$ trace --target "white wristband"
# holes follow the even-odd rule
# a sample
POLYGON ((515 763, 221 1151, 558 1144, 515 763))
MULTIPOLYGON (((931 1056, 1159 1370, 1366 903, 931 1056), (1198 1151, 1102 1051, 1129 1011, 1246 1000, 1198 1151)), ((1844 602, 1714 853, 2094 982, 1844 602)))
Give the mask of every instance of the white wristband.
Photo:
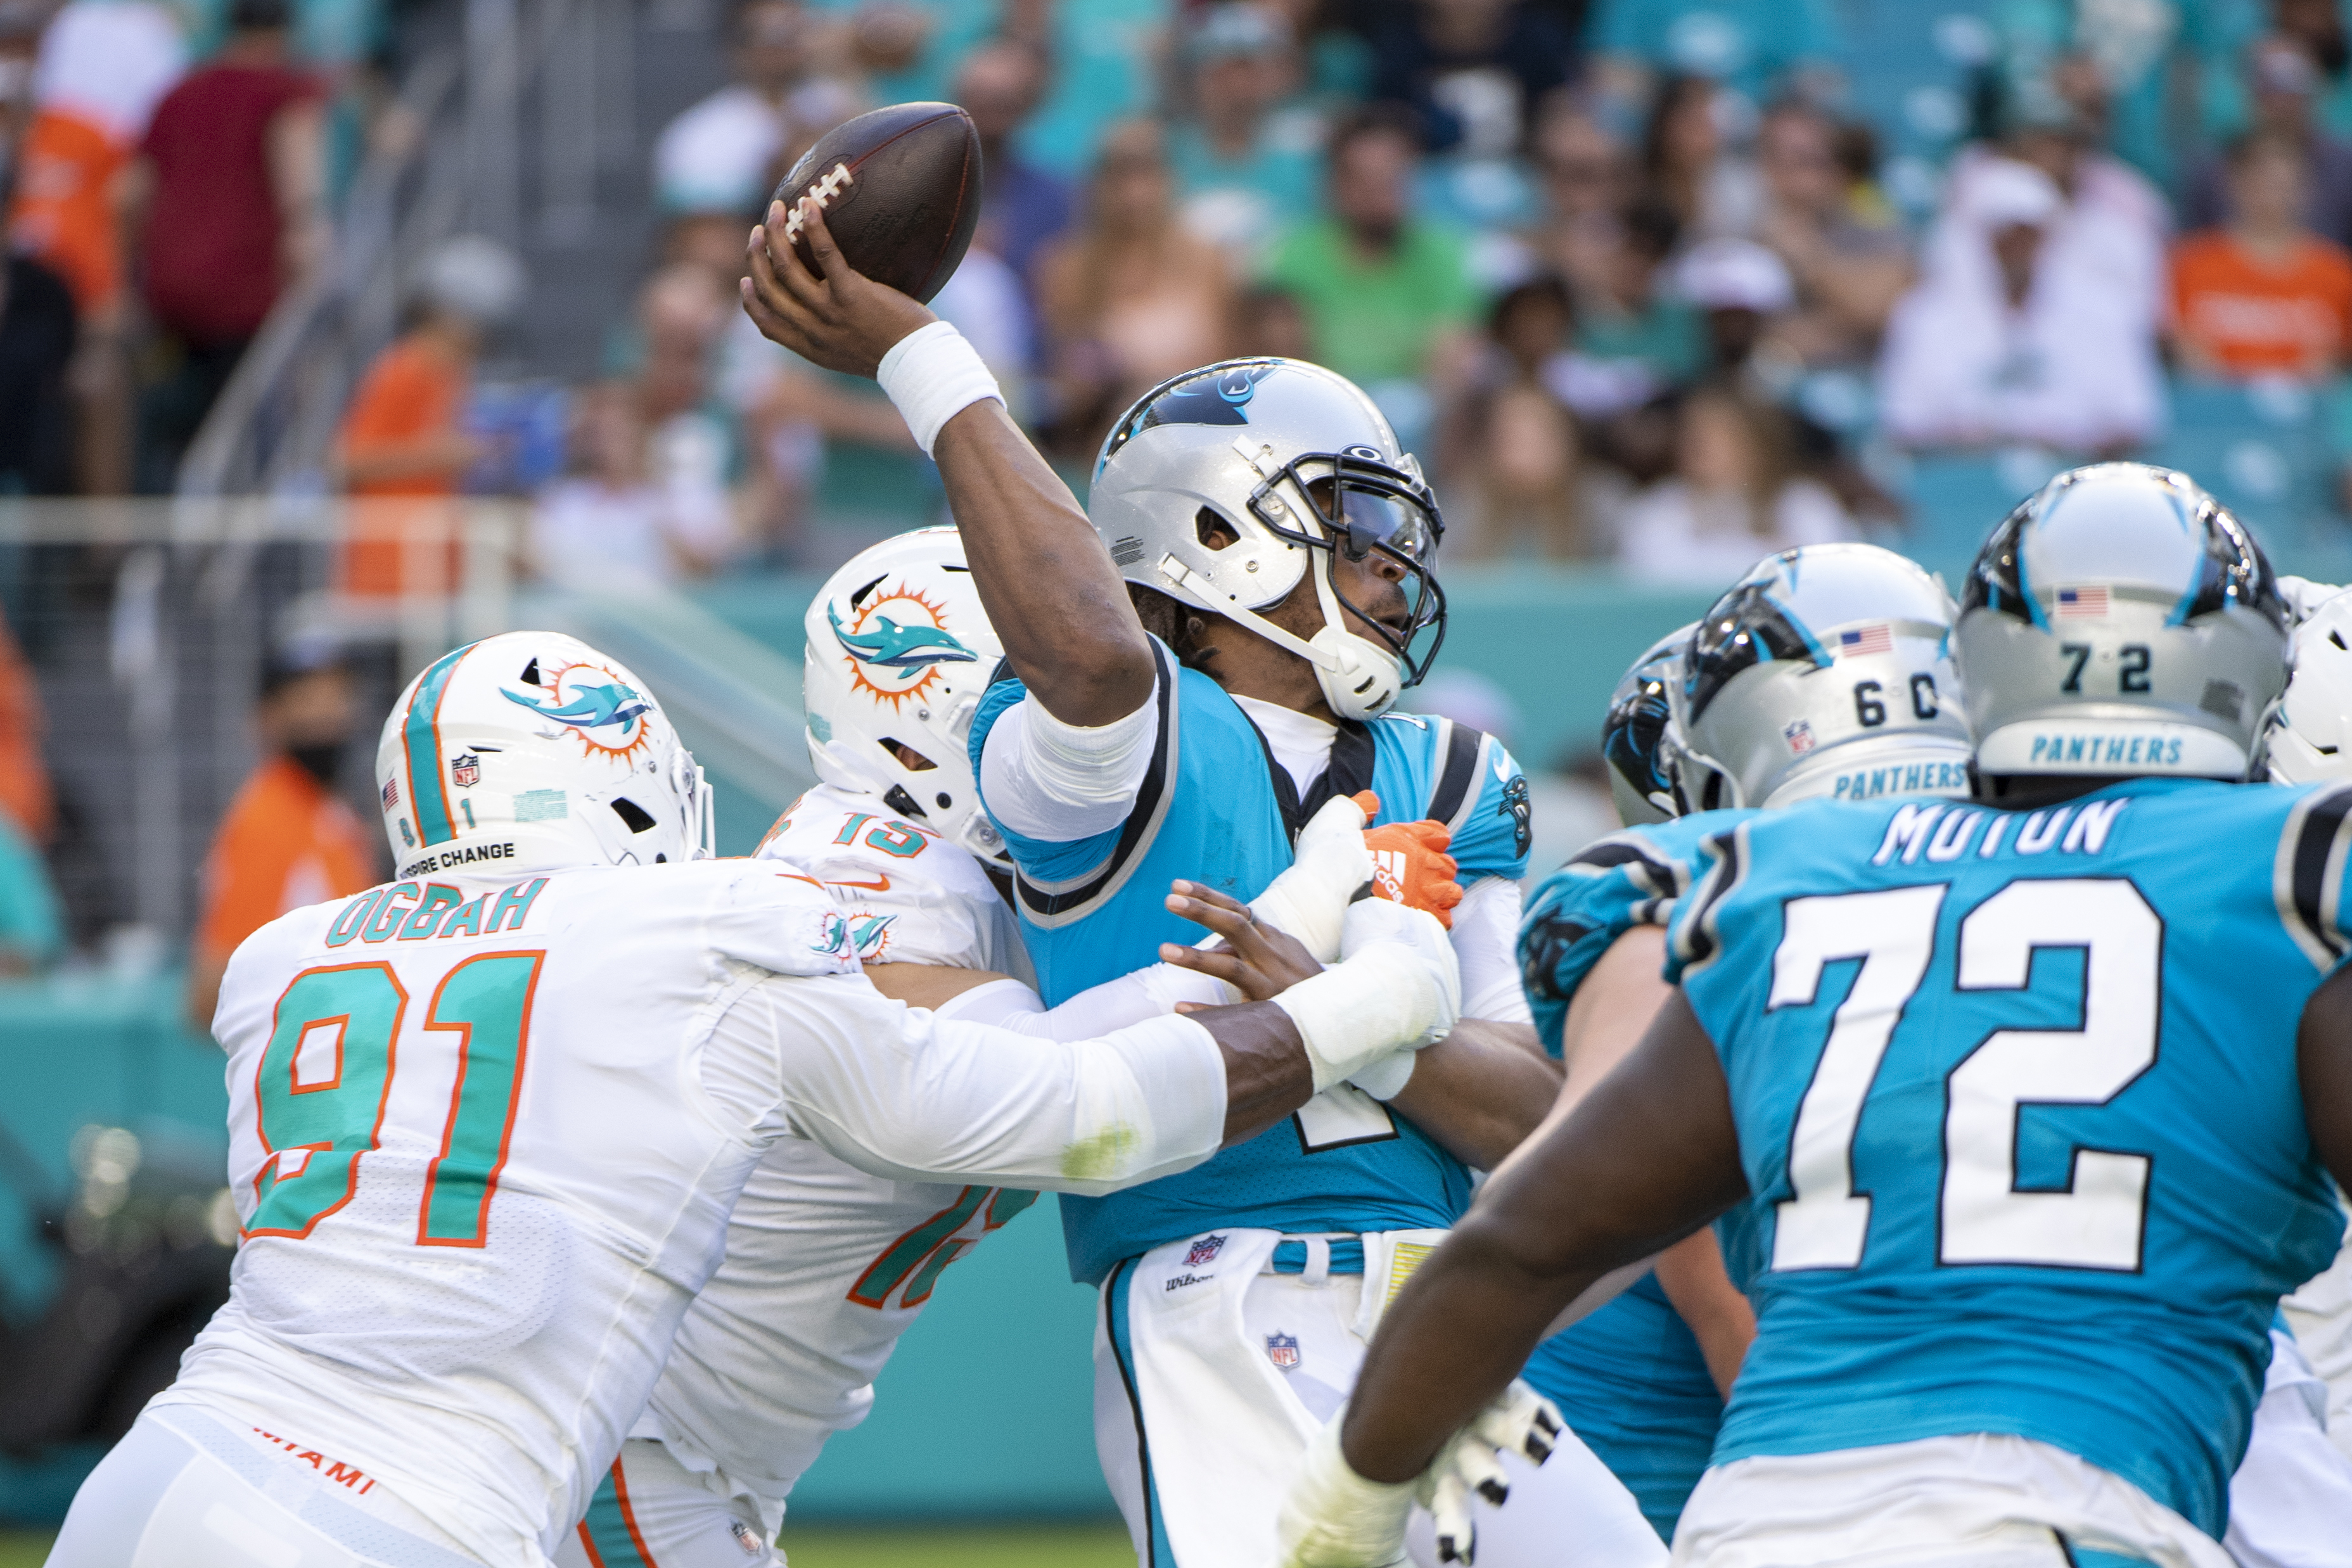
POLYGON ((952 324, 936 319, 903 338, 884 355, 876 372, 879 384, 899 412, 922 451, 929 456, 940 430, 951 417, 975 402, 989 399, 1004 402, 1000 387, 978 353, 952 324))

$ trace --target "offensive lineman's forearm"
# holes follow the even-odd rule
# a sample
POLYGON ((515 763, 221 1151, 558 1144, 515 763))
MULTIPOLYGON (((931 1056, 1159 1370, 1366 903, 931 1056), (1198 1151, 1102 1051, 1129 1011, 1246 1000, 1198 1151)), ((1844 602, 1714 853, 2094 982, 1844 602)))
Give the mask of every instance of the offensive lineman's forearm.
POLYGON ((1492 1171, 1541 1124, 1560 1088, 1560 1071, 1542 1051, 1531 1026, 1465 1018, 1444 1040, 1421 1052, 1405 1087, 1388 1103, 1457 1158, 1478 1170, 1492 1171))
POLYGON ((933 447, 977 588, 1014 671, 1050 714, 1068 725, 1097 727, 1133 713, 1150 700, 1153 681, 1153 656, 1118 570, 1079 503, 995 401, 983 400, 959 412, 942 428, 933 447))
POLYGON ((1507 1385, 1561 1311, 1614 1268, 1637 1261, 1690 1233, 1746 1191, 1727 1089, 1706 1032, 1677 994, 1638 1049, 1571 1116, 1552 1122, 1488 1180, 1465 1220, 1413 1277, 1381 1322, 1348 1406, 1342 1449, 1355 1471, 1374 1481, 1400 1482, 1419 1475, 1443 1443, 1507 1385))

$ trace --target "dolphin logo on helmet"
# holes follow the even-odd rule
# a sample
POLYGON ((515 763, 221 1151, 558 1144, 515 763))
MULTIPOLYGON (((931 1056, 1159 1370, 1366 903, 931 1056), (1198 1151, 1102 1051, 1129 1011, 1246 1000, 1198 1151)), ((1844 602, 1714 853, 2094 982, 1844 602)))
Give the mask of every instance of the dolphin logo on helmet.
POLYGON ((877 615, 875 632, 853 632, 846 629, 829 602, 825 610, 836 639, 845 650, 861 662, 902 672, 943 662, 975 662, 979 656, 941 628, 918 625, 902 626, 887 615, 877 615))
POLYGON ((580 728, 598 728, 628 722, 651 710, 647 705, 638 700, 640 694, 628 685, 615 681, 608 684, 576 687, 579 695, 571 701, 551 707, 502 687, 500 692, 509 700, 543 716, 580 728))

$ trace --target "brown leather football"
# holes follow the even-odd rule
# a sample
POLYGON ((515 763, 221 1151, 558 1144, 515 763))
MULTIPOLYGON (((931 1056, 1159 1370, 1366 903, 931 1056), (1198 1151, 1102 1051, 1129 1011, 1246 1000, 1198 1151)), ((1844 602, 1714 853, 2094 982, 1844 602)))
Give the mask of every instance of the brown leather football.
POLYGON ((852 269, 927 303, 942 287, 962 259, 974 232, 982 200, 982 153, 971 117, 959 106, 941 102, 912 102, 886 107, 851 119, 826 133, 794 164, 774 192, 786 209, 784 232, 814 271, 814 260, 801 234, 800 198, 812 196, 824 211, 826 225, 852 269))

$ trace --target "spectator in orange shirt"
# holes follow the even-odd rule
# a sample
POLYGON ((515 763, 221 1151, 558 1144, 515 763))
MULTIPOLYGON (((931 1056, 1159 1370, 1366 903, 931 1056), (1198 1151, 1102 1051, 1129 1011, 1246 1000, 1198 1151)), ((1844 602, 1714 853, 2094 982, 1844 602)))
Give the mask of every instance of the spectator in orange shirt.
MULTIPOLYGON (((341 426, 335 455, 348 494, 358 498, 441 498, 456 495, 467 471, 485 455, 484 444, 462 427, 476 359, 487 333, 518 304, 525 283, 520 264, 505 247, 479 236, 458 236, 435 250, 420 269, 411 325, 377 360, 362 381, 341 426)), ((343 562, 343 590, 360 596, 394 596, 404 591, 445 592, 456 588, 454 549, 409 549, 400 535, 429 520, 434 508, 393 507, 362 516, 343 562)))
POLYGON ((2176 246, 2172 260, 2172 305, 2176 350, 2181 368, 2194 374, 2236 378, 2268 374, 2315 379, 2335 371, 2352 349, 2352 253, 2311 233, 2303 224, 2308 171, 2304 151, 2292 138, 2259 131, 2242 140, 2231 152, 2229 177, 2233 219, 2228 225, 2191 235, 2176 246))
POLYGON ((205 867, 203 903, 192 951, 186 1002, 189 1017, 198 1029, 209 1031, 226 965, 238 945, 264 924, 292 909, 348 895, 375 884, 377 862, 372 841, 352 811, 333 793, 333 783, 358 723, 352 681, 339 655, 322 646, 296 647, 276 656, 265 672, 256 718, 265 758, 234 800, 216 833, 205 867))
POLYGON ((36 846, 47 841, 54 823, 54 800, 43 755, 44 712, 33 674, 3 619, 0 619, 0 818, 6 818, 23 836, 36 846))

